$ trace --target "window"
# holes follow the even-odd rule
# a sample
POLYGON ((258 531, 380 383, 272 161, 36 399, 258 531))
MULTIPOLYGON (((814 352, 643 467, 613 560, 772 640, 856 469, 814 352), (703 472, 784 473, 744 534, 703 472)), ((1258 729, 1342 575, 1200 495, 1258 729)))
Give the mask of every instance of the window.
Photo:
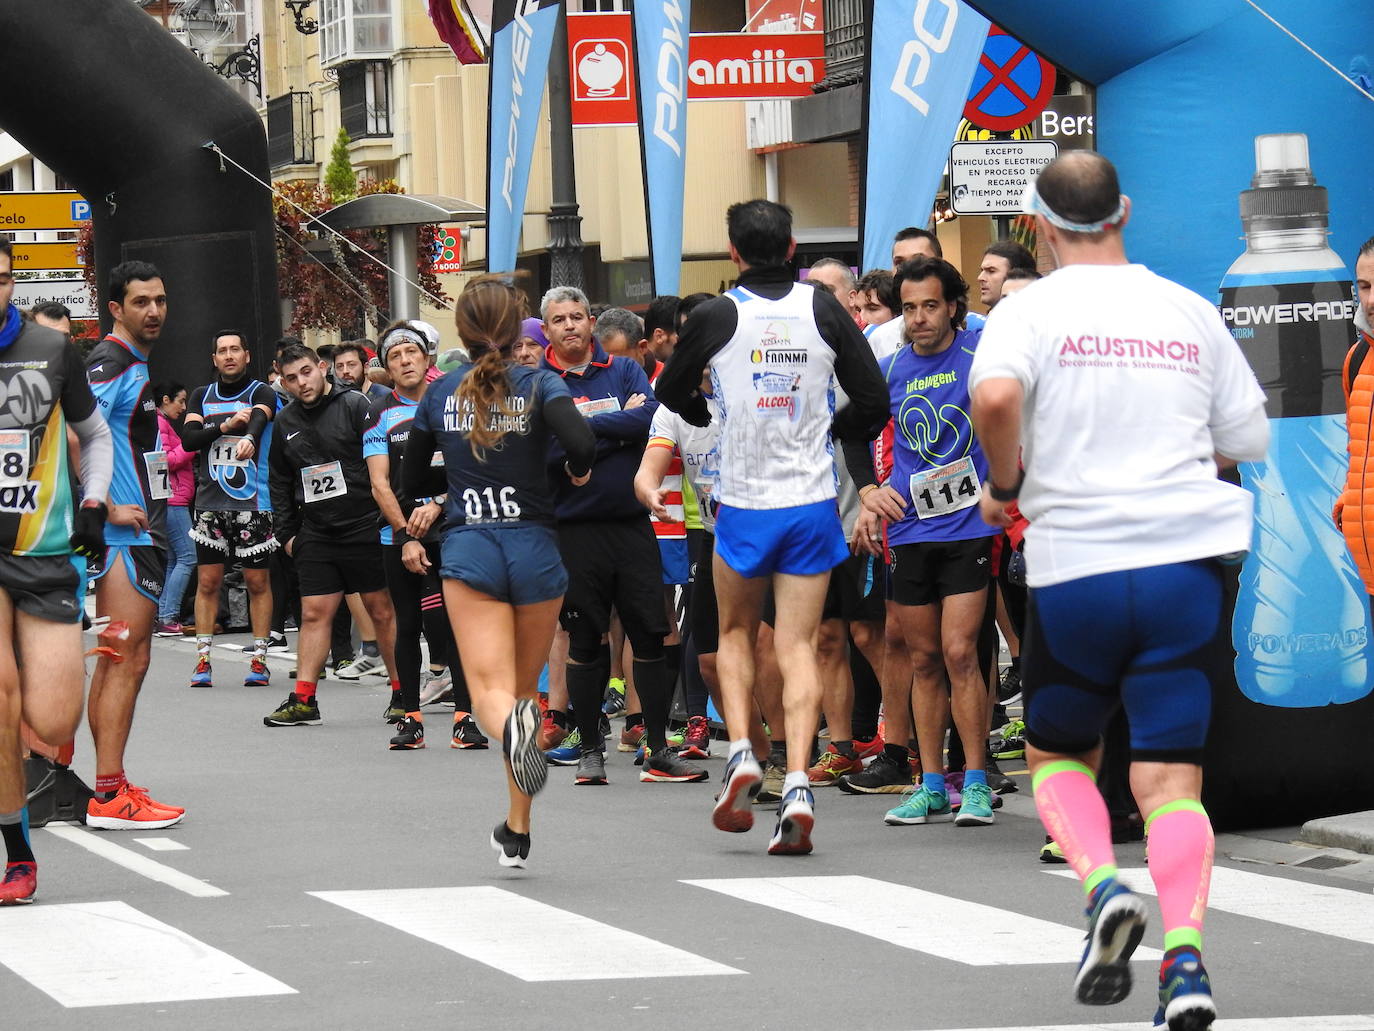
POLYGON ((341 112, 341 123, 352 139, 391 135, 389 93, 390 62, 385 61, 363 61, 343 65, 339 71, 339 89, 341 112))
POLYGON ((268 158, 270 167, 274 169, 289 165, 313 164, 315 160, 314 151, 314 120, 311 94, 304 92, 293 92, 269 101, 267 107, 268 158))
POLYGON ((14 190, 15 177, 13 168, 8 168, 0 173, 0 191, 10 192, 14 190))
POLYGON ((580 0, 579 10, 584 13, 623 13, 629 10, 628 0, 580 0))
POLYGON ((321 0, 320 16, 321 32, 321 64, 328 65, 369 56, 389 56, 394 52, 392 29, 392 0, 321 0))

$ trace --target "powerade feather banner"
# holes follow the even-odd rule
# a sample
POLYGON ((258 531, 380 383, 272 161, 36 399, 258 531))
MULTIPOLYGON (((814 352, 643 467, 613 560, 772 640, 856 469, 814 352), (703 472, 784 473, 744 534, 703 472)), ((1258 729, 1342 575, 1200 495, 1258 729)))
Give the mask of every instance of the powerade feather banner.
POLYGON ((654 291, 661 296, 679 292, 682 251, 686 142, 688 45, 691 8, 690 0, 634 0, 633 18, 642 160, 645 184, 646 216, 654 291))

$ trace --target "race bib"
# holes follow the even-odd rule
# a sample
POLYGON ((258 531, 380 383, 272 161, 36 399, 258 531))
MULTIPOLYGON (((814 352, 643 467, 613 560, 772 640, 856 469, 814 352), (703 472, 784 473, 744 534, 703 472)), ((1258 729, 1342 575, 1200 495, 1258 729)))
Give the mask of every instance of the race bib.
POLYGON ((593 399, 585 398, 576 401, 575 405, 578 411, 586 418, 609 412, 617 412, 621 410, 621 405, 619 399, 615 397, 593 399))
POLYGON ((239 442, 246 439, 252 439, 242 436, 221 436, 211 445, 209 461, 212 467, 245 467, 249 465, 251 460, 241 460, 236 457, 236 452, 239 442))
POLYGON ((145 463, 149 487, 149 494, 150 500, 168 500, 172 495, 170 480, 170 472, 166 454, 162 451, 144 453, 145 463))
POLYGON ((344 479, 340 461, 306 467, 301 472, 305 503, 313 503, 343 496, 348 492, 344 479))
POLYGON ((0 430, 0 484, 16 485, 27 481, 30 467, 30 438, 28 429, 0 430))
POLYGON ((978 504, 981 497, 981 487, 971 456, 932 470, 910 475, 910 496, 918 518, 927 519, 946 515, 963 510, 978 504))
POLYGON ((431 467, 444 467, 445 463, 443 455, 441 451, 436 450, 433 455, 430 464, 431 467))

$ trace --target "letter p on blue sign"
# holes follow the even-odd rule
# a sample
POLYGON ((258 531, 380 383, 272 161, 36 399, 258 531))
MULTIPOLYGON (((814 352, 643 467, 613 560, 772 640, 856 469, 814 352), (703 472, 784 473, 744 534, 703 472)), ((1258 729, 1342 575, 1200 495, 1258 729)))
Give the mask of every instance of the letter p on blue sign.
POLYGON ((90 204, 87 200, 79 199, 70 202, 71 210, 71 217, 74 222, 89 220, 91 217, 91 211, 90 204))

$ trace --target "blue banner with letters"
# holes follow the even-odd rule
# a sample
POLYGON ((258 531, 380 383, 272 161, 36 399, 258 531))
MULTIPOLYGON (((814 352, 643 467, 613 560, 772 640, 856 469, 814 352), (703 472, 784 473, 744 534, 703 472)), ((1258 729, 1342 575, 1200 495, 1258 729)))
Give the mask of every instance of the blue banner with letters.
POLYGON ((496 273, 515 269, 529 176, 552 45, 559 15, 560 0, 499 0, 494 4, 489 69, 487 220, 487 268, 496 273))
POLYGON ((865 163, 860 218, 863 269, 888 268, 894 234, 906 226, 926 227, 930 220, 936 194, 989 27, 989 21, 959 0, 867 0, 867 66, 864 83, 863 150, 865 163))
POLYGON ((678 294, 681 273, 686 144, 688 46, 691 0, 634 0, 633 17, 642 160, 645 185, 646 216, 654 291, 657 295, 678 294))

